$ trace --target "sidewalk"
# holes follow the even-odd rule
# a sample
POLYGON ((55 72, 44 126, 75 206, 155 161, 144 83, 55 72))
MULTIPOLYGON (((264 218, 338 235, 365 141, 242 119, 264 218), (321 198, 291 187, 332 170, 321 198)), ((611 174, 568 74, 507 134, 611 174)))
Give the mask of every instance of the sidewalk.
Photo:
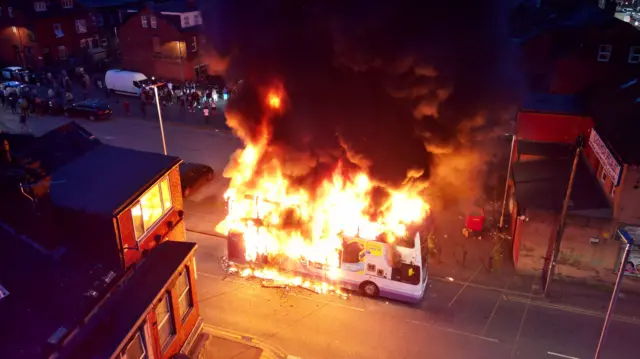
POLYGON ((189 354, 190 359, 282 359, 291 358, 285 351, 276 346, 269 344, 262 340, 250 336, 244 335, 221 328, 205 324, 202 331, 196 340, 189 354))
MULTIPOLYGON (((508 236, 501 244, 503 256, 492 269, 490 262, 493 255, 495 246, 491 238, 476 239, 463 237, 460 224, 456 224, 456 220, 438 215, 439 227, 436 231, 441 248, 439 257, 430 258, 429 267, 429 277, 434 280, 458 283, 463 286, 480 287, 503 292, 505 300, 525 301, 533 304, 595 316, 604 316, 608 308, 613 289, 612 285, 596 284, 559 279, 555 279, 550 286, 546 297, 541 294, 541 275, 526 275, 516 273, 511 259, 512 243, 508 236)), ((640 295, 622 290, 614 311, 618 319, 640 324, 640 295)))

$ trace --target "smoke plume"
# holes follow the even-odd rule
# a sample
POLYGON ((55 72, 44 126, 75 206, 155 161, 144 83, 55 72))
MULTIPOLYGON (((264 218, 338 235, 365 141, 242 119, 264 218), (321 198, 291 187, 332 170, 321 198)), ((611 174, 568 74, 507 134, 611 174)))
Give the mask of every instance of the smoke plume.
POLYGON ((473 187, 482 175, 483 152, 476 150, 476 145, 505 120, 507 109, 518 100, 520 90, 515 59, 507 34, 507 21, 511 0, 468 1, 333 1, 265 0, 261 1, 223 1, 203 2, 203 15, 211 41, 220 53, 231 56, 225 74, 229 81, 243 80, 243 92, 228 105, 230 126, 245 140, 258 136, 267 108, 264 98, 271 87, 282 86, 286 94, 283 112, 272 118, 273 134, 272 146, 291 157, 292 173, 311 171, 324 159, 342 155, 351 162, 367 169, 372 177, 390 184, 400 183, 410 174, 429 178, 433 190, 472 197, 478 193, 473 187))

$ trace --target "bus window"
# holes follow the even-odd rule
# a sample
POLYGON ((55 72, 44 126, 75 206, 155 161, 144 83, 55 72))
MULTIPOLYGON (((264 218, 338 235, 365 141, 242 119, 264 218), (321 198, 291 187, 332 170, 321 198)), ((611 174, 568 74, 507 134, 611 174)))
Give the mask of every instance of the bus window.
POLYGON ((375 272, 376 270, 376 266, 375 264, 367 263, 367 271, 371 272, 375 272))
POLYGON ((361 253, 364 249, 364 244, 358 241, 354 241, 346 242, 348 241, 343 242, 343 247, 342 262, 350 264, 356 264, 361 261, 360 256, 361 253))
POLYGON ((400 268, 392 268, 392 280, 398 281, 404 283, 415 285, 420 284, 421 275, 420 266, 403 263, 401 263, 400 268))

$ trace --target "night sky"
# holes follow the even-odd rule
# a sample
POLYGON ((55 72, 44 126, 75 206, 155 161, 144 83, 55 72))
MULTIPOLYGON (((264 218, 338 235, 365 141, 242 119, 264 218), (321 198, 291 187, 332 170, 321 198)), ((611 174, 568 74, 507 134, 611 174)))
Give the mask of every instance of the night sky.
POLYGON ((432 169, 434 154, 443 154, 465 146, 478 133, 492 127, 494 115, 517 101, 520 91, 516 52, 508 37, 507 22, 511 1, 311 1, 229 1, 202 2, 207 34, 216 51, 230 59, 225 75, 229 81, 244 79, 245 93, 229 103, 229 110, 242 119, 244 128, 251 129, 264 115, 264 89, 282 83, 287 93, 286 112, 273 120, 274 133, 273 146, 284 148, 289 152, 335 153, 344 147, 368 160, 371 175, 383 181, 395 183, 402 180, 409 169, 424 169, 426 177, 432 169))

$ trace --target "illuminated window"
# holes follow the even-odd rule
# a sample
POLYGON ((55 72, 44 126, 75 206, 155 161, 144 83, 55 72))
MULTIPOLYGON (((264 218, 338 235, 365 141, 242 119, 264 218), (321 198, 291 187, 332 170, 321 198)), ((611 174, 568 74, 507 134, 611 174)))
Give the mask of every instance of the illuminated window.
POLYGON ((152 15, 149 17, 150 21, 151 28, 157 28, 157 20, 155 16, 152 15))
POLYGON ((75 20, 75 24, 76 30, 78 34, 85 33, 87 32, 86 20, 84 19, 78 19, 80 20, 75 20))
POLYGON ((169 293, 165 293, 164 297, 158 305, 155 311, 159 338, 161 347, 163 352, 165 351, 172 338, 175 333, 175 328, 173 322, 173 316, 171 310, 171 305, 169 293))
POLYGON ((45 1, 36 1, 38 2, 34 2, 34 7, 35 11, 39 12, 46 11, 46 5, 45 1))
POLYGON ((189 15, 182 15, 182 28, 191 26, 190 22, 190 18, 189 15))
POLYGON ((172 204, 169 178, 165 177, 146 192, 140 199, 131 209, 131 213, 136 237, 139 241, 149 229, 171 208, 172 204))
POLYGON ((65 8, 72 8, 73 6, 73 0, 62 0, 62 7, 65 8))
POLYGON ((630 51, 628 61, 630 63, 640 63, 640 46, 632 46, 631 48, 630 46, 630 51))
POLYGON ((190 283, 187 268, 178 279, 175 286, 176 292, 179 297, 178 301, 180 313, 180 317, 183 322, 193 305, 191 293, 190 283))
POLYGON ((147 16, 146 15, 142 15, 141 18, 141 23, 143 28, 147 28, 148 26, 147 16))

